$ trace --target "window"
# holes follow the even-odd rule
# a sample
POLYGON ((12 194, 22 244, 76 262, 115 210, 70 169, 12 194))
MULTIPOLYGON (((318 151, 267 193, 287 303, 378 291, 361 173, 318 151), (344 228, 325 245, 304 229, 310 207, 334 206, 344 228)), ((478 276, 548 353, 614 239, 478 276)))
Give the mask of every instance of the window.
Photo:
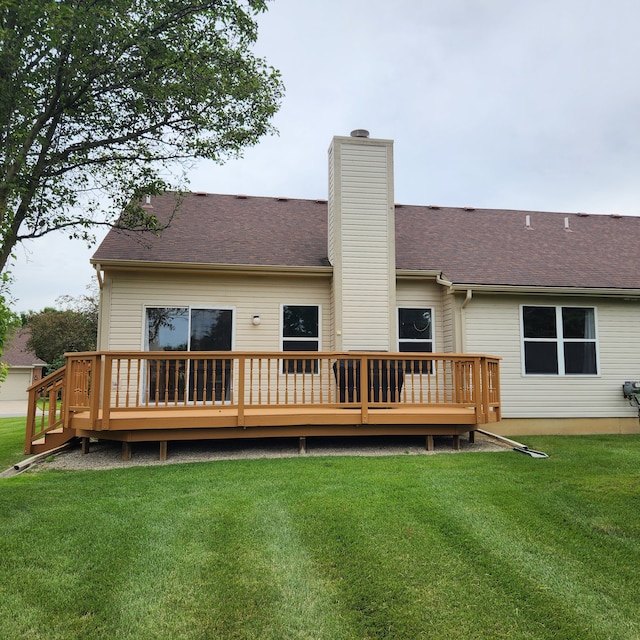
MULTIPOLYGON (((398 308, 398 346, 400 352, 433 352, 433 310, 426 308, 398 308)), ((406 372, 426 373, 431 371, 431 360, 419 361, 406 361, 406 372)))
POLYGON ((597 375, 597 354, 595 330, 595 309, 582 307, 522 306, 522 317, 524 372, 528 374, 572 375, 597 375))
MULTIPOLYGON (((319 351, 319 307, 315 305, 283 305, 282 351, 319 351)), ((283 373, 318 373, 318 361, 307 359, 285 359, 283 363, 283 373)))
MULTIPOLYGON (((211 309, 180 307, 150 307, 146 309, 145 328, 145 348, 150 351, 229 351, 232 347, 233 311, 229 309, 211 309)), ((148 391, 151 398, 158 393, 170 396, 183 402, 186 393, 189 401, 209 401, 213 398, 217 401, 228 398, 231 381, 231 359, 210 360, 206 359, 191 359, 187 360, 149 360, 148 377, 148 391)))

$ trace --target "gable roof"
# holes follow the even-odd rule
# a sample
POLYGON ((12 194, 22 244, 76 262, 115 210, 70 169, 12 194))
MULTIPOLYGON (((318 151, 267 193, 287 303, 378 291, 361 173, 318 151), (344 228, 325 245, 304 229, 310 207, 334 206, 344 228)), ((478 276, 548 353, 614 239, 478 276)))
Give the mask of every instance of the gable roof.
POLYGON ((11 367, 33 367, 46 366, 46 363, 35 355, 32 351, 27 348, 27 343, 30 337, 30 330, 24 327, 17 330, 7 343, 4 348, 1 358, 2 361, 11 367))
MULTIPOLYGON (((640 290, 640 217, 553 213, 547 212, 396 205, 396 266, 397 270, 438 272, 457 285, 640 290)), ((327 201, 186 193, 169 228, 159 238, 148 234, 141 240, 130 234, 111 230, 91 260, 106 266, 140 264, 155 265, 235 265, 309 268, 330 266, 327 257, 327 201)), ((152 211, 162 220, 168 220, 177 202, 174 193, 152 199, 152 211)))
MULTIPOLYGON (((169 227, 158 237, 149 233, 139 236, 114 230, 110 231, 92 258, 92 262, 130 261, 173 264, 278 266, 299 267, 328 267, 327 252, 327 201, 222 195, 190 193, 182 197, 169 227)), ((176 206, 176 196, 170 193, 152 199, 151 211, 163 223, 169 220, 176 206)))

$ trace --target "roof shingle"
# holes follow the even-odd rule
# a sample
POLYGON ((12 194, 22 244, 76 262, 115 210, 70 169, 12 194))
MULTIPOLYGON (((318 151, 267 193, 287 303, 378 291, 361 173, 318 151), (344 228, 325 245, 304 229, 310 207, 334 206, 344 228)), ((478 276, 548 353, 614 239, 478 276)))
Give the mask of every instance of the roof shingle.
MULTIPOLYGON (((439 271, 456 284, 538 287, 567 287, 605 289, 640 289, 640 217, 592 215, 491 209, 435 208, 420 206, 396 205, 396 265, 397 269, 439 271), (528 215, 532 228, 525 227, 528 215), (565 230, 565 217, 570 228, 565 230)), ((159 238, 148 234, 142 239, 112 230, 93 256, 93 262, 108 263, 112 261, 304 267, 327 266, 327 202, 313 200, 186 194, 170 226, 159 238)), ((152 200, 153 210, 160 220, 167 220, 175 206, 175 195, 166 194, 152 200)))

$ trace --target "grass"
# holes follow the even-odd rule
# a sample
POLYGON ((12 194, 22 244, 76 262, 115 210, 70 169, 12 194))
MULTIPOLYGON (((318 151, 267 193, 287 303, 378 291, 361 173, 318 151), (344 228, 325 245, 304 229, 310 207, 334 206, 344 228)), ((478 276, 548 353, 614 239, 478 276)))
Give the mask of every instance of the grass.
POLYGON ((0 480, 0 637, 38 638, 187 639, 410 639, 414 638, 633 639, 640 638, 640 597, 637 586, 640 563, 640 437, 634 436, 527 438, 525 443, 552 456, 542 461, 512 452, 425 456, 306 458, 237 461, 83 472, 38 471, 0 480))
POLYGON ((23 416, 14 418, 0 418, 0 473, 20 461, 28 457, 24 454, 25 429, 26 419, 23 416))

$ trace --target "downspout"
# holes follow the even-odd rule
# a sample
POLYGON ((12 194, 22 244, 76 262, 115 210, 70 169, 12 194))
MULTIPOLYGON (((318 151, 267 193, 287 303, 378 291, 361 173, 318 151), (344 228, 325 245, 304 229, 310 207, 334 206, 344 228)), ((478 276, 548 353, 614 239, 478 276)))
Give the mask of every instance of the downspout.
POLYGON ((97 263, 93 265, 96 272, 96 275, 98 282, 100 290, 102 290, 104 283, 101 271, 101 265, 97 263))

